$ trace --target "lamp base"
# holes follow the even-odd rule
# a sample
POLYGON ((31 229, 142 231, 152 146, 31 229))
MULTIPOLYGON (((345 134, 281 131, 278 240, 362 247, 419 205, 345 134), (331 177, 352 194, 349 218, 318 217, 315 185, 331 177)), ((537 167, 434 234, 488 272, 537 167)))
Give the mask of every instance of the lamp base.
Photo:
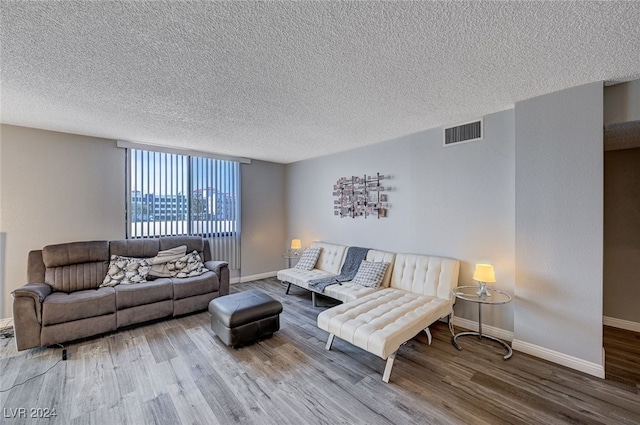
POLYGON ((481 297, 489 297, 491 296, 489 292, 487 290, 487 284, 484 282, 478 282, 479 284, 479 290, 475 293, 481 297))

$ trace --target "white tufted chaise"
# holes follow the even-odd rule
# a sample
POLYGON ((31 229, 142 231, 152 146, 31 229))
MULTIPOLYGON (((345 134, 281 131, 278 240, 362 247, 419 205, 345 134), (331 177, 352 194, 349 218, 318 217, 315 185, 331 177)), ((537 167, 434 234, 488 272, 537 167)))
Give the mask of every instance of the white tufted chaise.
POLYGON ((326 346, 329 351, 335 336, 387 360, 383 378, 383 382, 388 382, 396 354, 400 346, 424 330, 431 344, 431 335, 428 328, 432 323, 451 314, 453 303, 452 290, 458 285, 459 261, 452 259, 422 255, 408 254, 396 254, 389 287, 323 311, 317 316, 318 327, 330 333, 326 346))

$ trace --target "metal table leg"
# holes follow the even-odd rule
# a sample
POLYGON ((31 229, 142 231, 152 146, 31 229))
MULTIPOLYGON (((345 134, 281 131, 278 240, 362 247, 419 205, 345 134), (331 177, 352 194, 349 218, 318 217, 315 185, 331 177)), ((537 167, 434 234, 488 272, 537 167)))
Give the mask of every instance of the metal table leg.
POLYGON ((477 332, 462 332, 455 335, 452 339, 452 343, 458 350, 462 350, 462 347, 458 344, 457 339, 464 336, 477 336, 480 341, 483 338, 496 342, 503 346, 507 350, 507 354, 503 358, 507 360, 512 357, 513 352, 511 347, 503 341, 499 339, 492 336, 482 334, 482 304, 480 303, 478 304, 479 314, 479 319, 478 323, 479 331, 477 332))

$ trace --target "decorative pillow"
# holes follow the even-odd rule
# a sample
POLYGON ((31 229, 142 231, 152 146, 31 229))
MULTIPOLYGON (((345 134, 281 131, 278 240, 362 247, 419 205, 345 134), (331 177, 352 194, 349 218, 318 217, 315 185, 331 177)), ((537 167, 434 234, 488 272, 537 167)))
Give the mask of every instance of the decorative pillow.
POLYGON ((150 269, 150 265, 147 259, 141 258, 126 257, 114 255, 111 255, 109 267, 106 275, 100 287, 112 287, 121 284, 130 284, 146 282, 146 277, 150 269))
POLYGON ((323 247, 317 247, 313 248, 308 248, 304 251, 295 267, 297 269, 307 270, 311 270, 314 268, 321 251, 323 247))
POLYGON ((352 283, 372 288, 378 288, 382 282, 386 270, 389 265, 389 262, 376 262, 362 261, 352 283))
POLYGON ((167 263, 178 260, 186 255, 187 245, 183 245, 174 248, 162 251, 159 251, 155 258, 154 256, 148 260, 151 265, 151 268, 148 274, 149 278, 166 277, 172 277, 171 271, 169 269, 167 263))
POLYGON ((182 278, 198 276, 203 274, 208 271, 202 262, 201 258, 195 249, 194 251, 176 260, 168 262, 167 266, 172 278, 173 277, 182 278))

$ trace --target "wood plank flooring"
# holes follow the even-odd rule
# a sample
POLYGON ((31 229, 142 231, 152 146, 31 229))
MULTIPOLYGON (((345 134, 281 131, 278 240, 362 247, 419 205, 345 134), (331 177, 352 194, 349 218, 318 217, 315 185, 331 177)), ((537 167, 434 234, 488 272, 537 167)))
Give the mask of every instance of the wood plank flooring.
POLYGON ((623 383, 636 388, 640 394, 640 333, 612 327, 604 326, 603 339, 603 343, 605 350, 605 375, 607 379, 623 383))
POLYGON ((135 327, 67 345, 69 360, 57 363, 61 356, 61 348, 41 348, 17 353, 13 340, 0 339, 0 389, 4 389, 53 367, 50 371, 0 395, 0 423, 8 424, 250 424, 640 424, 640 395, 634 386, 619 382, 601 380, 518 352, 508 361, 502 360, 503 348, 486 341, 465 337, 462 352, 453 348, 447 324, 437 323, 432 327, 433 343, 429 346, 424 332, 410 341, 398 352, 389 385, 381 381, 385 361, 336 338, 331 351, 324 350, 327 334, 316 327, 316 316, 323 308, 312 308, 309 292, 293 288, 289 296, 277 280, 272 278, 232 286, 232 292, 257 288, 282 301, 281 330, 272 337, 238 349, 227 348, 211 330, 207 312, 135 327), (29 417, 46 412, 38 409, 54 409, 57 416, 45 420, 29 417), (20 408, 26 409, 26 418, 15 417, 20 408))

